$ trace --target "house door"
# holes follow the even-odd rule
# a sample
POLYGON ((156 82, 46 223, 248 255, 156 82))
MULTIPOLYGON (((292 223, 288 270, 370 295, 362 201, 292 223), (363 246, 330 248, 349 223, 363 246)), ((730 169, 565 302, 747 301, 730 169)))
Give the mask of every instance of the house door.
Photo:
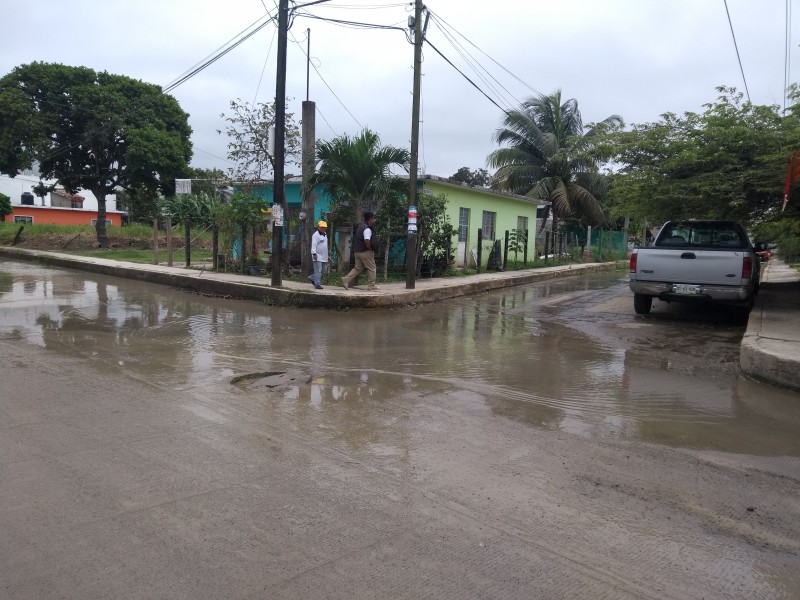
POLYGON ((455 264, 458 267, 464 267, 469 265, 468 255, 469 225, 470 209, 461 207, 459 211, 458 240, 455 264))

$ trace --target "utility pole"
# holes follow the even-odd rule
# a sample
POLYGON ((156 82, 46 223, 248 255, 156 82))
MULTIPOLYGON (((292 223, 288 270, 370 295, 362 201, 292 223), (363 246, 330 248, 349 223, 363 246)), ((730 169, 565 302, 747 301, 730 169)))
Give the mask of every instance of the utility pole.
POLYGON ((417 232, 416 217, 419 140, 420 101, 421 91, 421 73, 423 32, 422 19, 423 5, 421 0, 415 0, 414 29, 414 53, 413 76, 412 109, 412 123, 409 177, 410 181, 409 198, 409 219, 406 249, 406 264, 407 268, 406 289, 414 289, 417 257, 417 232))
POLYGON ((274 179, 273 210, 272 269, 271 285, 278 287, 282 285, 283 235, 283 224, 286 214, 286 203, 284 174, 285 164, 285 133, 286 73, 288 26, 288 0, 279 0, 278 23, 278 39, 277 62, 276 87, 274 179))
POLYGON ((309 100, 310 36, 310 29, 307 29, 308 44, 307 49, 307 93, 306 100, 302 104, 302 188, 301 207, 301 271, 304 276, 309 275, 313 269, 310 241, 316 226, 316 216, 313 189, 308 182, 315 170, 315 103, 309 100), (305 220, 302 220, 302 214, 305 214, 305 220))

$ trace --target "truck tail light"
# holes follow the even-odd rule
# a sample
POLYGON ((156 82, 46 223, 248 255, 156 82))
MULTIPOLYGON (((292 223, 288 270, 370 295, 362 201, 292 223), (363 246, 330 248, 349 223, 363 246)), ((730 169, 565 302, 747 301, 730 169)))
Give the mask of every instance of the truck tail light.
POLYGON ((753 274, 753 262, 751 257, 744 256, 743 259, 742 274, 742 278, 751 278, 753 274))
POLYGON ((636 272, 637 266, 637 252, 636 254, 635 252, 631 254, 629 264, 629 271, 632 272, 636 272))

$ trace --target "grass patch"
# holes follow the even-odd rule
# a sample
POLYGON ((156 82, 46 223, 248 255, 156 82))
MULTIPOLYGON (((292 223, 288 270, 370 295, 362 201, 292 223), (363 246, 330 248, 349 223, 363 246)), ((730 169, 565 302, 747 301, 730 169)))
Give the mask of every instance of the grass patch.
MULTIPOLYGON (((69 251, 64 253, 75 255, 101 258, 147 264, 151 264, 153 257, 152 249, 148 250, 141 250, 127 248, 123 249, 98 249, 69 251)), ((212 253, 210 249, 191 249, 191 259, 193 263, 212 259, 212 253)), ((185 252, 182 250, 173 250, 173 265, 181 265, 185 263, 185 252)), ((168 259, 166 250, 160 249, 158 255, 158 259, 159 263, 166 263, 168 259)))

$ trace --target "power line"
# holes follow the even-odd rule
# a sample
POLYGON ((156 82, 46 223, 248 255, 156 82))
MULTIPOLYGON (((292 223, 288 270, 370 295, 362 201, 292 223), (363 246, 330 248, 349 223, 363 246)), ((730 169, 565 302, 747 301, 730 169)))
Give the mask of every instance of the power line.
POLYGON ((723 0, 734 43, 736 54, 744 84, 748 99, 748 102, 751 102, 749 91, 746 80, 745 76, 735 35, 731 19, 729 10, 728 9, 727 0, 723 0))
POLYGON ((365 128, 358 120, 333 90, 322 75, 317 67, 310 58, 300 42, 298 42, 294 35, 290 33, 293 41, 301 50, 323 83, 338 102, 362 130, 365 128))
POLYGON ((268 11, 265 16, 260 17, 240 32, 224 43, 177 77, 164 86, 164 90, 173 85, 185 76, 202 65, 206 61, 214 57, 218 53, 224 50, 227 46, 235 41, 239 37, 245 34, 248 30, 257 25, 260 21, 266 17, 271 17, 268 11))
POLYGON ((483 90, 454 64, 426 38, 422 40, 429 45, 432 49, 459 73, 474 87, 493 104, 504 113, 509 112, 502 107, 483 90))
POLYGON ((226 47, 198 66, 194 68, 167 86, 163 91, 169 93, 183 83, 191 78, 230 52, 269 24, 275 22, 275 17, 270 17, 251 31, 226 47))
POLYGON ((451 25, 444 19, 436 13, 429 10, 428 12, 433 16, 435 21, 441 22, 454 32, 461 37, 478 51, 485 56, 513 78, 526 87, 533 93, 538 94, 539 92, 532 87, 484 51, 475 44, 451 25))
POLYGON ((253 104, 255 106, 262 82, 271 51, 277 32, 277 28, 276 28, 271 39, 267 54, 266 53, 264 64, 262 68, 261 74, 254 97, 253 104))
POLYGON ((783 112, 785 113, 786 109, 788 88, 790 84, 791 74, 791 0, 786 0, 785 5, 785 46, 784 69, 784 79, 783 112))
POLYGON ((521 104, 520 100, 514 97, 514 95, 507 89, 484 67, 448 32, 438 22, 434 17, 434 23, 453 47, 484 85, 490 89, 495 96, 501 99, 510 109, 514 103, 521 104), (508 96, 506 97, 489 79, 493 80, 508 96), (509 101, 508 97, 514 101, 509 101), (489 80, 484 74, 488 75, 489 80))

